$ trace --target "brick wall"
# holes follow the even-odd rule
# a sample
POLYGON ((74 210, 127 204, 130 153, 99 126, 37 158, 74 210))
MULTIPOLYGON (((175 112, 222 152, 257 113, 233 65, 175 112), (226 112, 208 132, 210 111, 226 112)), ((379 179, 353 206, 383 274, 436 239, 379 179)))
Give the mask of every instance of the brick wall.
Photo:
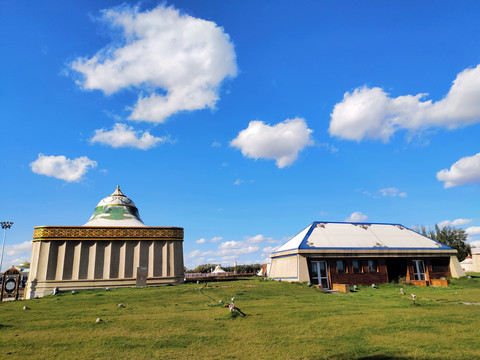
POLYGON ((331 283, 337 283, 353 285, 367 285, 384 283, 388 282, 387 271, 385 261, 384 259, 369 259, 376 261, 377 272, 369 272, 368 263, 368 259, 354 259, 359 261, 361 265, 360 268, 360 272, 354 273, 352 264, 352 260, 344 260, 346 266, 346 273, 342 274, 337 274, 337 260, 342 260, 344 259, 332 259, 327 261, 330 271, 331 283))
POLYGON ((385 260, 376 258, 363 258, 353 259, 359 261, 360 267, 359 272, 355 274, 352 263, 353 260, 340 258, 336 259, 309 259, 308 266, 309 264, 310 278, 312 280, 311 269, 311 260, 322 260, 327 261, 330 286, 335 283, 339 284, 360 285, 364 285, 379 284, 388 282, 387 270, 385 260), (337 260, 343 260, 345 265, 345 273, 341 274, 337 274, 337 260), (369 272, 368 260, 375 260, 376 264, 376 272, 369 272))
MULTIPOLYGON (((423 260, 425 265, 426 281, 430 281, 432 279, 439 279, 451 276, 449 268, 449 258, 416 258, 416 260, 423 260)), ((414 282, 414 266, 412 260, 408 260, 407 270, 406 281, 410 282, 414 282)))
MULTIPOLYGON (((376 258, 357 258, 353 259, 337 258, 330 259, 320 258, 317 259, 313 258, 308 259, 308 263, 311 281, 313 282, 311 271, 311 261, 319 260, 327 262, 330 287, 334 284, 365 285, 380 284, 389 282, 387 267, 387 263, 388 259, 376 258), (374 260, 376 263, 376 272, 369 272, 368 260, 374 260), (337 261, 343 261, 345 266, 344 272, 338 274, 337 261), (360 266, 358 272, 354 272, 353 263, 354 260, 359 262, 360 266)), ((426 281, 433 279, 439 279, 450 276, 449 265, 449 258, 414 258, 424 261, 426 273, 426 281)), ((414 281, 414 271, 412 259, 404 258, 405 266, 406 281, 414 281)))

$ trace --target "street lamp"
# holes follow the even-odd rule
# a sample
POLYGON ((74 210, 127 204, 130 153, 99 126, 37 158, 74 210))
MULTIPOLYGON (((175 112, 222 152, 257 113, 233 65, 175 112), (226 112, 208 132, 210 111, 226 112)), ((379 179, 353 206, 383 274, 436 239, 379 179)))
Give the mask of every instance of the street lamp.
POLYGON ((1 256, 0 263, 0 274, 1 272, 1 268, 2 270, 4 252, 5 242, 7 229, 11 228, 11 227, 13 224, 13 222, 1 222, 1 228, 4 229, 3 243, 1 256))

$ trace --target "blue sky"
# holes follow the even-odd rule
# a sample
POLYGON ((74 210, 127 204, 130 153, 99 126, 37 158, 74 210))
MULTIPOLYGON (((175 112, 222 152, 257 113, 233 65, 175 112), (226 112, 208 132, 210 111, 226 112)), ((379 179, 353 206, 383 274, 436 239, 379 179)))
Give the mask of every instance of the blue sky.
POLYGON ((150 226, 180 226, 185 228, 184 256, 187 267, 209 262, 223 264, 264 262, 269 252, 315 220, 401 223, 405 226, 451 224, 466 229, 473 245, 480 245, 480 217, 478 203, 480 176, 480 35, 478 28, 479 2, 428 2, 280 1, 150 1, 125 3, 120 1, 34 2, 3 1, 0 7, 2 42, 0 104, 1 133, 0 154, 2 201, 0 220, 16 223, 8 233, 4 269, 29 258, 34 225, 82 225, 88 220, 96 204, 120 185, 123 192, 134 200, 145 223, 150 226))

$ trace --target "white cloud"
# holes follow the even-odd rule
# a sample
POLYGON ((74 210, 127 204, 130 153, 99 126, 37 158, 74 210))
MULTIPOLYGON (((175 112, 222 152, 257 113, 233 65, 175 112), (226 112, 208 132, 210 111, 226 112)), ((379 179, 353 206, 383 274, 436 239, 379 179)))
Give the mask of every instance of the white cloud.
POLYGON ((278 243, 278 241, 277 241, 272 238, 266 237, 263 234, 259 234, 254 236, 245 238, 245 241, 249 243, 257 243, 255 244, 262 243, 266 243, 270 244, 274 243, 278 243))
POLYGON ((473 220, 469 219, 457 219, 452 221, 448 220, 445 220, 439 223, 438 222, 438 227, 441 228, 445 227, 446 226, 453 226, 455 227, 464 225, 469 223, 473 220))
POLYGON ((30 261, 32 246, 32 241, 26 241, 19 244, 10 245, 6 245, 5 249, 3 262, 1 271, 3 271, 9 268, 13 265, 18 265, 26 261, 30 261))
POLYGON ((127 126, 126 124, 116 123, 112 130, 99 129, 95 130, 95 134, 90 141, 92 143, 99 143, 111 146, 115 148, 122 147, 132 147, 144 150, 146 150, 155 146, 159 143, 163 143, 169 140, 167 137, 160 138, 152 135, 147 131, 143 132, 139 131, 135 131, 133 127, 127 126))
POLYGON ((194 250, 188 253, 187 257, 189 258, 193 258, 198 257, 201 253, 201 251, 197 249, 195 250, 194 250))
MULTIPOLYGON (((192 268, 200 264, 205 263, 221 264, 225 266, 228 264, 232 265, 235 259, 239 264, 258 263, 260 258, 264 258, 279 247, 278 243, 288 241, 286 237, 280 240, 275 240, 262 234, 252 236, 246 236, 240 241, 227 241, 219 243, 215 250, 203 251, 199 249, 193 250, 185 254, 185 263, 187 267, 192 268)), ((223 240, 223 237, 214 237, 209 240, 203 239, 207 242, 215 243, 223 240)))
POLYGON ((216 148, 217 148, 221 147, 221 143, 216 141, 213 141, 212 145, 210 146, 216 148))
POLYGON ((452 222, 449 220, 445 220, 441 222, 440 222, 437 224, 439 228, 442 228, 448 226, 452 226, 452 222))
POLYGON ((32 241, 26 241, 24 242, 19 244, 11 245, 6 245, 5 248, 5 254, 12 257, 17 257, 21 255, 26 255, 30 256, 30 255, 32 248, 32 241))
POLYGON ((381 189, 379 190, 380 194, 385 197, 406 197, 407 195, 407 193, 405 192, 401 192, 397 189, 394 187, 389 187, 391 188, 387 188, 381 189))
MULTIPOLYGON (((224 264, 228 262, 230 262, 230 263, 237 259, 237 256, 233 255, 228 255, 230 256, 223 256, 221 259, 221 263, 224 264)), ((224 266, 226 266, 225 264, 224 266)))
POLYGON ((195 242, 198 244, 203 244, 207 242, 208 241, 204 238, 202 238, 198 240, 195 242))
POLYGON ((362 222, 366 220, 367 220, 368 216, 358 211, 353 213, 344 221, 349 222, 362 222))
POLYGON ((244 181, 240 179, 236 179, 238 180, 235 180, 233 184, 239 186, 237 185, 241 185, 244 181))
POLYGON ((218 248, 220 255, 225 256, 236 256, 253 253, 259 250, 258 246, 249 245, 244 242, 240 241, 229 241, 220 244, 218 248))
POLYGON ((35 161, 29 164, 34 173, 53 177, 64 180, 68 182, 79 182, 89 169, 97 166, 97 163, 85 156, 71 160, 62 155, 58 156, 47 156, 40 153, 35 161))
POLYGON ((221 83, 226 77, 234 77, 237 71, 235 51, 228 34, 213 22, 182 14, 171 6, 160 5, 150 11, 140 12, 138 8, 123 6, 102 11, 101 20, 118 33, 113 36, 120 41, 115 41, 100 50, 91 58, 77 58, 70 67, 82 75, 82 79, 76 82, 85 90, 101 90, 106 94, 111 94, 123 89, 135 90, 139 93, 137 102, 131 109, 130 120, 157 122, 164 122, 167 117, 180 111, 189 111, 214 107, 219 97, 218 90, 221 83))
POLYGON ((288 119, 282 122, 272 126, 261 121, 251 121, 247 129, 242 130, 235 139, 231 141, 230 145, 240 149, 242 153, 245 157, 254 158, 275 159, 279 169, 290 165, 298 158, 298 153, 307 146, 313 145, 313 141, 311 137, 312 130, 308 128, 304 118, 296 118, 294 119, 288 119))
POLYGON ((480 96, 480 64, 476 67, 467 69, 457 75, 448 93, 443 99, 436 102, 424 99, 427 94, 409 95, 392 98, 382 89, 378 87, 369 88, 365 86, 355 89, 352 93, 346 92, 342 101, 336 104, 332 113, 329 131, 332 136, 336 136, 346 139, 360 141, 367 138, 388 142, 396 131, 404 129, 412 133, 434 127, 444 127, 448 129, 452 129, 480 122, 480 104, 478 100, 480 96))
POLYGON ((324 148, 333 154, 338 152, 340 150, 337 147, 331 144, 327 143, 319 143, 318 146, 322 148, 324 148))
POLYGON ((266 257, 275 251, 281 246, 279 245, 277 246, 271 246, 263 248, 261 257, 266 257))
POLYGON ((470 236, 480 235, 480 226, 474 226, 470 227, 469 226, 466 230, 465 228, 466 233, 470 236))
POLYGON ((107 117, 111 118, 115 121, 121 121, 122 119, 122 117, 112 112, 107 110, 103 110, 103 112, 107 117))
POLYGON ((480 240, 474 240, 476 241, 472 241, 468 244, 473 248, 476 248, 480 247, 480 240))
POLYGON ((480 153, 476 153, 478 154, 468 157, 464 157, 459 160, 453 164, 450 168, 450 170, 446 169, 437 172, 436 176, 439 181, 445 181, 444 188, 448 188, 463 185, 470 183, 480 183, 480 153))
POLYGON ((453 226, 461 226, 469 223, 473 220, 471 219, 464 219, 458 218, 460 219, 453 220, 452 223, 453 226))
POLYGON ((188 253, 187 258, 203 258, 206 256, 213 255, 216 254, 212 251, 202 251, 198 249, 197 249, 188 253))

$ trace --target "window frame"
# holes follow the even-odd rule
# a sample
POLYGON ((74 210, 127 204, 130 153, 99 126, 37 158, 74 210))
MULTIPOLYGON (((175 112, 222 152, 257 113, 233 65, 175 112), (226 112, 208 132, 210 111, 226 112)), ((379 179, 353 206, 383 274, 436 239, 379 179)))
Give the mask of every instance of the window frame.
POLYGON ((426 274, 426 270, 425 263, 423 260, 419 259, 413 259, 412 262, 413 266, 414 278, 415 281, 426 281, 427 279, 426 274), (420 264, 422 265, 423 271, 422 273, 421 271, 420 264))
POLYGON ((328 262, 325 260, 312 260, 311 262, 311 266, 312 276, 311 281, 315 283, 315 279, 319 285, 322 285, 323 289, 330 289, 329 271, 328 262), (315 277, 313 272, 315 267, 317 271, 317 276, 315 277), (323 266, 323 271, 322 269, 323 266))
POLYGON ((352 260, 352 270, 354 274, 357 273, 362 273, 362 265, 360 260, 352 260), (354 263, 358 264, 357 265, 357 266, 355 269, 354 263))

